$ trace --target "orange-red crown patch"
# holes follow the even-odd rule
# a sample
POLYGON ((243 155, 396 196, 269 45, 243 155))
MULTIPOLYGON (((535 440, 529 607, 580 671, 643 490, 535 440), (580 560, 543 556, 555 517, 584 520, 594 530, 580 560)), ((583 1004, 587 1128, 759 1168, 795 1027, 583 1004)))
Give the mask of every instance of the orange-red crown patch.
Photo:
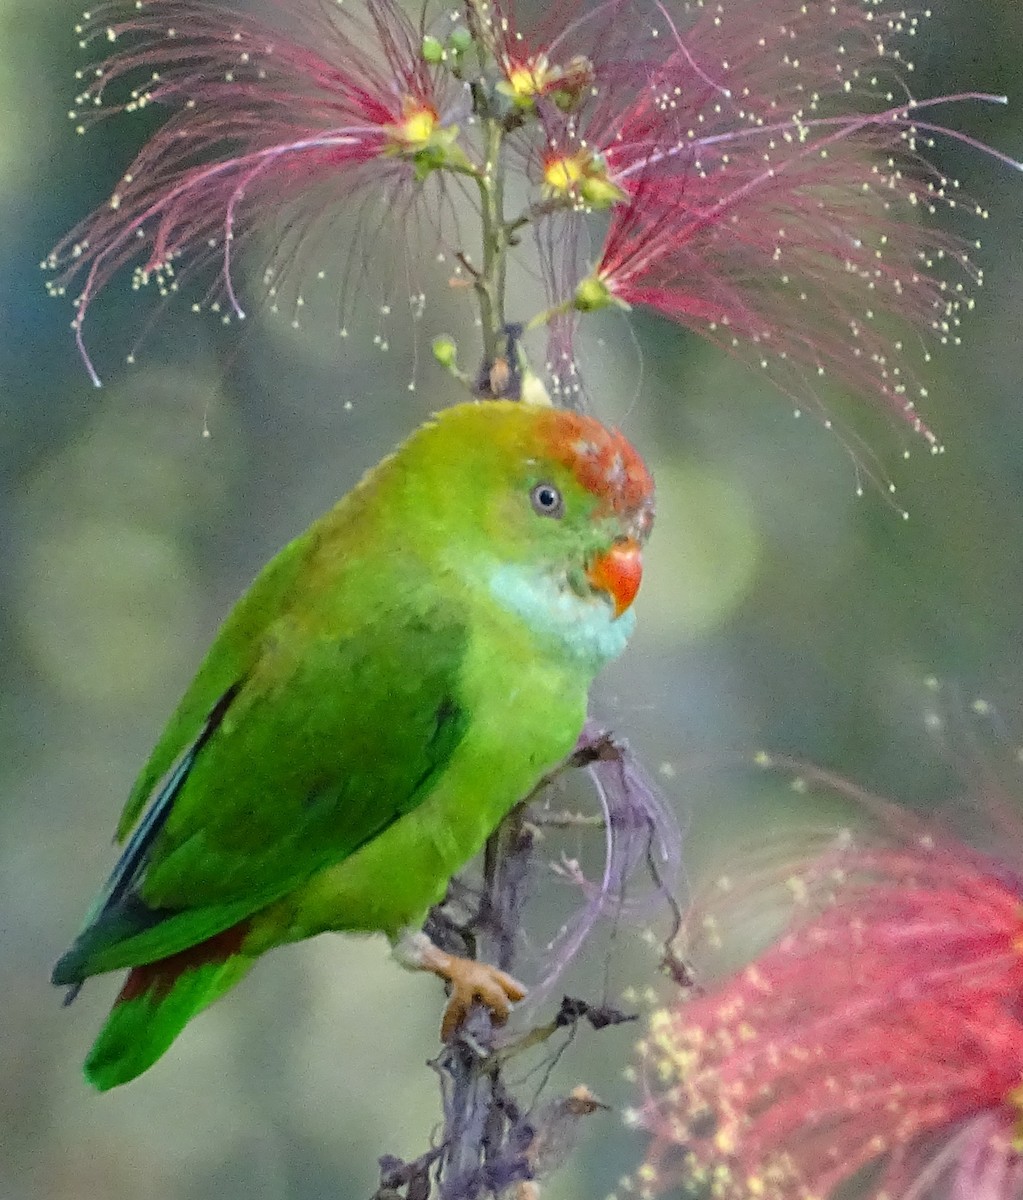
POLYGON ((572 470, 579 483, 606 504, 608 510, 635 521, 638 536, 645 537, 652 525, 654 482, 640 455, 620 431, 606 427, 594 418, 572 411, 553 409, 544 432, 552 457, 572 470))

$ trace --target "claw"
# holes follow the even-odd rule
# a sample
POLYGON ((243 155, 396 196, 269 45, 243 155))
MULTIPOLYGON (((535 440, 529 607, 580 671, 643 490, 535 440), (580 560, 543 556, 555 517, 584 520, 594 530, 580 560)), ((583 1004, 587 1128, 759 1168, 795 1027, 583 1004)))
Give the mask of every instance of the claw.
POLYGON ((510 975, 488 964, 445 954, 446 963, 429 968, 448 981, 452 990, 441 1024, 441 1037, 444 1042, 450 1041, 468 1014, 474 1002, 479 1002, 490 1010, 495 1023, 502 1024, 507 1021, 512 1004, 524 998, 527 990, 510 975))
POLYGON ((421 931, 406 933, 396 945, 394 950, 400 961, 408 968, 431 971, 450 984, 451 994, 442 1019, 441 1038, 449 1042, 477 1001, 490 1010, 495 1023, 502 1024, 507 1020, 512 1004, 524 998, 527 989, 510 975, 493 966, 442 951, 421 931))

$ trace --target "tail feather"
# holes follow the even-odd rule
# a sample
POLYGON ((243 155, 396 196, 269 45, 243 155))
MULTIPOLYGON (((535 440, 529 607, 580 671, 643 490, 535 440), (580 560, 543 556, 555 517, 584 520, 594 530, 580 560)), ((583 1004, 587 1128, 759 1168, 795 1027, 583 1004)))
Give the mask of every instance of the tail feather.
POLYGON ((173 956, 132 969, 85 1061, 84 1072, 88 1081, 101 1092, 127 1082, 148 1069, 169 1047, 190 1019, 230 989, 248 970, 254 960, 239 951, 249 925, 246 921, 173 956))

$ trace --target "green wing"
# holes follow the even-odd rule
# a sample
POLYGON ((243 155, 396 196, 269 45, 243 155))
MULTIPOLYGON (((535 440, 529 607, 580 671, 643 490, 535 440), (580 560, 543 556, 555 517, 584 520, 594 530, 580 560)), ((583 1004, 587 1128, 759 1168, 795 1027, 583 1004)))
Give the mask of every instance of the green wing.
POLYGON ((195 677, 168 723, 133 787, 119 819, 116 834, 117 842, 123 842, 139 820, 158 782, 195 741, 221 698, 242 681, 253 668, 262 652, 267 629, 300 591, 302 577, 315 542, 313 526, 280 551, 260 573, 226 619, 195 677))
POLYGON ((153 961, 203 941, 284 895, 321 868, 343 860, 423 799, 462 737, 467 719, 459 703, 459 675, 466 644, 466 631, 454 604, 437 595, 415 565, 390 563, 386 569, 333 580, 331 587, 304 588, 301 602, 287 607, 263 632, 257 653, 229 655, 235 679, 213 660, 226 635, 241 626, 233 613, 143 774, 148 781, 171 747, 185 744, 183 708, 191 718, 187 747, 136 829, 88 924, 54 971, 54 982, 75 983, 92 974, 153 961), (197 707, 198 683, 206 680, 205 709, 197 707))

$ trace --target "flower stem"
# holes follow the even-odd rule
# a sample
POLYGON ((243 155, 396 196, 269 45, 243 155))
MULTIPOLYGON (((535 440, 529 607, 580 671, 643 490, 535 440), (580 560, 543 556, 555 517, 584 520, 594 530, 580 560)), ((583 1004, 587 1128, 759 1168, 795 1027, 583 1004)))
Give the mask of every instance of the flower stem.
POLYGON ((473 89, 479 107, 483 107, 482 119, 484 132, 484 168, 477 178, 481 204, 482 267, 475 275, 473 282, 479 304, 485 366, 491 366, 502 353, 505 342, 505 301, 508 240, 504 209, 504 166, 502 159, 503 128, 500 120, 488 112, 489 104, 478 85, 473 89))

